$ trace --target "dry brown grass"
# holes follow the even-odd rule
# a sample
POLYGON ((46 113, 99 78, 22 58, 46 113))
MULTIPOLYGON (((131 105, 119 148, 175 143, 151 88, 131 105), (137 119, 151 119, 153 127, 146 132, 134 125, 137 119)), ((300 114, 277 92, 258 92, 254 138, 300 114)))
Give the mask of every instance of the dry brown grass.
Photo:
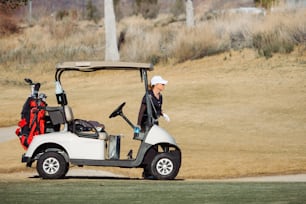
MULTIPOLYGON (((161 119, 161 126, 165 127, 176 139, 183 151, 183 164, 178 178, 212 178, 233 177, 253 175, 295 173, 306 171, 306 147, 305 143, 306 121, 305 108, 306 94, 306 52, 297 51, 289 55, 279 54, 268 60, 258 57, 255 51, 245 50, 241 52, 233 52, 175 65, 157 66, 155 71, 149 75, 160 74, 170 81, 164 93, 165 101, 164 108, 172 120, 169 124, 161 119)), ((136 151, 139 143, 131 140, 131 131, 126 123, 120 118, 108 119, 110 112, 121 102, 126 101, 125 113, 132 121, 136 121, 140 98, 142 97, 143 89, 138 78, 138 73, 121 73, 108 72, 87 75, 71 74, 65 75, 63 83, 69 97, 70 105, 74 108, 75 116, 81 118, 98 120, 104 123, 110 133, 121 133, 125 136, 122 141, 122 159, 131 147, 136 151)), ((28 89, 18 84, 2 84, 1 89, 1 116, 1 124, 11 124, 18 121, 21 106, 28 93, 28 89)), ((1 144, 1 153, 6 159, 1 162, 0 167, 1 172, 8 172, 12 169, 23 169, 20 162, 21 148, 17 141, 1 144)), ((49 105, 55 105, 55 98, 53 94, 53 76, 45 75, 38 77, 37 72, 28 77, 45 81, 41 89, 49 95, 49 105)), ((142 174, 140 169, 134 169, 102 168, 108 170, 133 177, 138 177, 142 174)), ((19 74, 21 81, 24 74, 19 74)))
MULTIPOLYGON (((241 53, 231 53, 230 60, 222 61, 223 54, 218 57, 207 58, 196 64, 188 62, 181 66, 187 74, 175 85, 176 89, 181 90, 184 96, 180 96, 181 100, 180 104, 176 105, 175 115, 182 113, 178 125, 184 127, 183 145, 187 151, 183 153, 188 155, 183 164, 188 169, 187 174, 193 172, 193 177, 213 177, 267 174, 300 171, 305 171, 305 148, 303 140, 305 139, 305 116, 304 111, 306 107, 305 102, 305 52, 303 57, 280 55, 268 61, 259 59, 251 52, 243 52, 241 53), (188 87, 188 91, 183 89, 188 87), (196 164, 201 164, 199 168, 196 164), (194 69, 203 71, 194 71, 194 69), (298 58, 300 61, 295 62, 298 58)), ((183 130, 179 130, 174 134, 178 134, 183 130)), ((180 101, 176 97, 174 101, 180 101)), ((178 79, 173 79, 175 83, 178 79)))
MULTIPOLYGON (((153 61, 154 63, 163 62, 183 62, 190 59, 197 59, 225 51, 236 50, 247 48, 255 48, 263 56, 270 57, 275 53, 286 53, 291 52, 296 45, 305 44, 306 27, 305 9, 300 11, 283 13, 272 13, 265 16, 257 16, 237 14, 219 14, 215 18, 208 20, 198 20, 195 28, 186 30, 184 26, 184 22, 157 23, 168 18, 163 16, 154 21, 146 20, 140 17, 133 16, 121 20, 118 26, 118 37, 121 31, 126 32, 124 42, 121 46, 120 54, 123 61, 137 61, 144 62, 153 61)), ((50 17, 44 17, 37 24, 30 28, 25 29, 21 35, 5 38, 0 38, 0 60, 1 64, 13 65, 17 62, 18 66, 27 64, 33 66, 44 61, 48 61, 52 64, 65 60, 103 59, 104 53, 104 37, 103 20, 98 24, 85 21, 80 22, 75 19, 69 18, 65 18, 61 21, 57 21, 50 17)))
POLYGON ((139 17, 131 17, 123 19, 119 25, 119 31, 122 30, 126 31, 126 41, 121 52, 121 58, 128 60, 147 61, 149 60, 167 62, 182 62, 191 59, 197 59, 225 51, 247 48, 253 48, 258 50, 259 54, 266 57, 270 57, 275 53, 288 53, 292 51, 295 45, 304 44, 306 40, 305 37, 306 30, 305 23, 305 10, 298 11, 269 13, 265 16, 246 15, 240 14, 219 13, 213 18, 209 20, 202 20, 206 18, 200 17, 195 28, 186 30, 182 22, 171 22, 171 17, 162 16, 155 21, 155 26, 151 21, 142 19, 139 17), (168 26, 163 26, 167 20, 168 18, 168 26))

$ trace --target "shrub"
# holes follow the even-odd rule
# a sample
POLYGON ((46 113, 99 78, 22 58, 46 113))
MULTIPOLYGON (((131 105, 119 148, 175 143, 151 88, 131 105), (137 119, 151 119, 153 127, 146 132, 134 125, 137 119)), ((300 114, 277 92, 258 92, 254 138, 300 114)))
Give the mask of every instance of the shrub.
POLYGON ((17 21, 2 8, 0 8, 0 35, 7 35, 17 33, 21 30, 20 29, 18 25, 17 26, 17 21))
POLYGON ((257 4, 255 5, 266 8, 270 8, 276 3, 278 3, 278 0, 255 0, 253 1, 257 4))
POLYGON ((285 26, 281 25, 275 27, 271 30, 259 32, 254 34, 253 38, 253 42, 254 48, 256 48, 258 52, 261 56, 265 56, 267 58, 273 57, 273 53, 289 53, 293 51, 295 44, 289 32, 288 34, 288 30, 285 26))
POLYGON ((100 14, 96 6, 93 4, 91 0, 89 0, 87 3, 86 8, 86 12, 87 20, 91 20, 95 22, 95 23, 99 23, 98 22, 101 18, 100 14))
POLYGON ((66 10, 61 10, 57 12, 56 15, 56 20, 64 20, 62 19, 69 16, 69 12, 66 10))
POLYGON ((159 10, 159 5, 157 0, 136 0, 136 14, 141 14, 144 18, 148 19, 152 19, 157 17, 159 10))
POLYGON ((177 62, 182 62, 188 60, 198 59, 207 56, 215 54, 222 51, 224 49, 221 44, 222 42, 218 40, 218 38, 212 30, 204 28, 191 30, 187 29, 179 33, 170 54, 171 58, 175 58, 177 62))
POLYGON ((273 53, 289 53, 293 51, 294 47, 295 46, 293 42, 289 40, 285 40, 279 37, 280 36, 276 33, 256 33, 253 39, 254 43, 254 47, 258 50, 258 53, 262 56, 266 56, 264 57, 269 58, 273 56, 273 53))
POLYGON ((185 13, 185 1, 183 0, 175 0, 175 2, 173 6, 170 11, 171 11, 171 12, 174 16, 178 16, 185 13))

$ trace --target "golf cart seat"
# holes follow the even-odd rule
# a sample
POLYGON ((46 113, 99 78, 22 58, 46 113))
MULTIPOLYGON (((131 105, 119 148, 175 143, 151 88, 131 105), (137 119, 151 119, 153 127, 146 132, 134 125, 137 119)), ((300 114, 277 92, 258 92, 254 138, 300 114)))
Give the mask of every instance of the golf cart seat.
POLYGON ((74 118, 72 110, 73 109, 69 106, 65 105, 64 107, 65 117, 65 121, 68 123, 73 122, 74 118))
POLYGON ((55 107, 46 107, 46 110, 51 121, 54 126, 65 124, 64 131, 65 130, 71 130, 73 129, 69 128, 71 126, 73 126, 73 119, 74 121, 73 113, 71 107, 67 106, 61 107, 63 106, 55 107), (68 128, 67 126, 66 124, 68 124, 68 128))
POLYGON ((87 138, 96 139, 107 140, 108 138, 106 133, 104 130, 104 125, 102 128, 98 126, 96 126, 95 121, 90 121, 79 119, 74 119, 73 122, 74 127, 74 131, 72 131, 80 137, 84 137, 87 138))
POLYGON ((66 121, 65 117, 65 114, 63 110, 63 107, 60 106, 54 107, 47 106, 46 109, 46 114, 45 118, 46 120, 45 124, 46 128, 46 133, 56 132, 60 131, 60 128, 63 123, 64 125, 66 121))
POLYGON ((53 125, 55 125, 69 123, 72 121, 73 121, 73 113, 71 107, 70 107, 66 105, 64 108, 60 106, 58 107, 46 107, 46 111, 47 111, 49 116, 51 120, 53 125))
POLYGON ((74 119, 73 113, 71 107, 70 107, 66 105, 64 108, 66 118, 65 118, 68 125, 68 130, 76 134, 80 137, 95 139, 107 140, 108 136, 104 130, 104 125, 96 121, 89 121, 81 119, 74 119))

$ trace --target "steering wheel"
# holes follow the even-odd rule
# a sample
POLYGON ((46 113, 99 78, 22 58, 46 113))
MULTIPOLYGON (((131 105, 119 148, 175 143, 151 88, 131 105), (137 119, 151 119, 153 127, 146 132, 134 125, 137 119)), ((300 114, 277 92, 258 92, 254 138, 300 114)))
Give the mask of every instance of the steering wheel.
POLYGON ((112 118, 117 116, 121 114, 122 113, 122 109, 126 103, 127 102, 124 102, 119 106, 110 114, 109 118, 112 118))

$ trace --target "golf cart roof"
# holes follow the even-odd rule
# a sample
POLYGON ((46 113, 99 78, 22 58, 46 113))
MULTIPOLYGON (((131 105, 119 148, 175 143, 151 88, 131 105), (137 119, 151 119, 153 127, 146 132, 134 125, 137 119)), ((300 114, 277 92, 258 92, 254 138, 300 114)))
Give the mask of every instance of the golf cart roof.
POLYGON ((91 72, 101 70, 138 70, 145 69, 149 71, 153 71, 153 65, 148 63, 144 63, 126 62, 122 62, 102 61, 75 61, 73 62, 65 62, 57 64, 56 69, 58 72, 69 71, 74 71, 91 72))

